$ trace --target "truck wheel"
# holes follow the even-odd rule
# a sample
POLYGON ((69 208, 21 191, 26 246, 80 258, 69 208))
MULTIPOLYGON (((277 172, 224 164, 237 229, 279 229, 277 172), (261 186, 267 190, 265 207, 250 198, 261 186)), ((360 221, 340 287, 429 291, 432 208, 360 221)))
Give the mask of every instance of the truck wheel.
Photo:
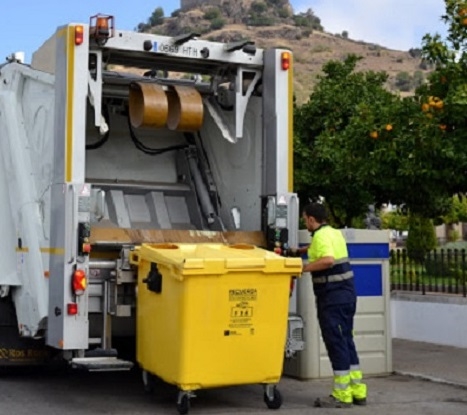
POLYGON ((274 388, 273 397, 271 401, 265 392, 264 395, 264 403, 265 401, 267 407, 272 410, 276 410, 280 408, 282 405, 283 401, 282 396, 278 389, 274 388))
POLYGON ((10 297, 0 298, 0 327, 17 327, 16 311, 15 310, 14 305, 10 297))

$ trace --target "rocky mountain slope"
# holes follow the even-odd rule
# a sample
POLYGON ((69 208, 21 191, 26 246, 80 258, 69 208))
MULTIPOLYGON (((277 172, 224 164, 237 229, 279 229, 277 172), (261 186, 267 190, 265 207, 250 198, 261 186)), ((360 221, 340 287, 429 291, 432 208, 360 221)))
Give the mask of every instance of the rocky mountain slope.
POLYGON ((319 17, 314 14, 312 10, 302 13, 295 13, 288 0, 205 0, 201 2, 194 0, 182 0, 181 9, 174 11, 170 17, 165 17, 163 9, 157 7, 146 23, 139 23, 137 30, 168 35, 175 35, 192 31, 201 34, 202 38, 219 41, 230 41, 247 38, 255 42, 258 47, 284 46, 292 49, 295 63, 294 67, 295 93, 299 103, 307 100, 324 63, 332 59, 343 59, 349 52, 363 57, 358 66, 360 70, 386 71, 389 75, 388 89, 399 92, 403 95, 410 94, 426 77, 430 68, 427 64, 421 61, 419 48, 406 51, 391 50, 383 46, 351 39, 351 35, 346 32, 344 27, 341 34, 327 33, 321 24, 319 17))

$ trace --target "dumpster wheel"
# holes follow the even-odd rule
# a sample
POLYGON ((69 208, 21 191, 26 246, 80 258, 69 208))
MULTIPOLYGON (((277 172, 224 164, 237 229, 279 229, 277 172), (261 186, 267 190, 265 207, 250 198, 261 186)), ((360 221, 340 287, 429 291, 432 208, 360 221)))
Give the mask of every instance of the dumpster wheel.
POLYGON ((186 391, 179 391, 177 402, 177 409, 180 415, 187 415, 190 409, 190 398, 195 395, 191 393, 186 391))
POLYGON ((275 385, 266 385, 264 395, 264 401, 267 407, 272 410, 276 410, 280 408, 282 406, 283 400, 282 396, 280 392, 276 387, 275 385))
POLYGON ((155 376, 150 373, 144 370, 142 372, 142 376, 144 388, 144 392, 147 394, 151 394, 154 393, 155 385, 155 376))

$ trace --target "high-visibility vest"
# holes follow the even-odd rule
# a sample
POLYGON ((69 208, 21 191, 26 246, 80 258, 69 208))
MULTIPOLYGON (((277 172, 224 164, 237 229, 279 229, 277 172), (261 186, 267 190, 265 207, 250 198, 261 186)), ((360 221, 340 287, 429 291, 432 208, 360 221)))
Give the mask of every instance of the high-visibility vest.
POLYGON ((342 304, 356 301, 356 297, 354 283, 354 275, 349 261, 347 245, 342 232, 328 225, 322 225, 313 234, 312 241, 308 250, 308 256, 310 263, 324 257, 330 256, 334 258, 334 265, 330 268, 325 270, 312 272, 312 276, 313 288, 319 304, 323 305, 342 304))

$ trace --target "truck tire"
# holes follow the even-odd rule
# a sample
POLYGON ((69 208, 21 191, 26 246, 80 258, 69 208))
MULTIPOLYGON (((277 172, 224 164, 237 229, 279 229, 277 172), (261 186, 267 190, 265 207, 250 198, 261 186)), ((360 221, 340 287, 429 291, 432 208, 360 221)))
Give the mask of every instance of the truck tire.
POLYGON ((48 349, 42 341, 25 338, 21 338, 18 331, 18 326, 15 307, 11 298, 0 299, 0 371, 16 366, 28 367, 28 366, 47 363, 52 356, 52 350, 48 349))
POLYGON ((16 327, 17 325, 16 313, 13 302, 10 297, 0 298, 0 327, 16 327))

